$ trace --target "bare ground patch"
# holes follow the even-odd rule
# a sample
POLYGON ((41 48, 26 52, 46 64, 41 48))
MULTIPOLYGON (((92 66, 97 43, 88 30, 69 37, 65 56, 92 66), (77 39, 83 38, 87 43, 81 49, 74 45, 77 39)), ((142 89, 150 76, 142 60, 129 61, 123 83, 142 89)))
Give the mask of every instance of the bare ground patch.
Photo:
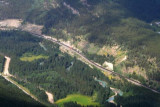
POLYGON ((53 94, 47 91, 44 92, 46 93, 48 97, 48 101, 52 104, 54 104, 54 99, 53 94))
POLYGON ((0 30, 7 30, 13 28, 17 28, 21 26, 22 20, 20 19, 7 19, 5 20, 0 20, 0 30))
POLYGON ((43 26, 39 25, 37 25, 28 23, 24 25, 23 25, 20 27, 22 30, 30 32, 36 34, 40 34, 38 35, 42 34, 42 30, 43 26))

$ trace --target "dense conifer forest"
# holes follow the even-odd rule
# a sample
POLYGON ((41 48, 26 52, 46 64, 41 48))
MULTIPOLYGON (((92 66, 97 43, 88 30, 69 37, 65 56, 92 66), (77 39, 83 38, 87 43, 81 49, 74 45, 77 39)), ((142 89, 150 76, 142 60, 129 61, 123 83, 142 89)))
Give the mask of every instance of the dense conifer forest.
MULTIPOLYGON (((113 71, 140 82, 145 85, 154 89, 160 91, 160 36, 160 25, 156 24, 160 21, 160 2, 157 0, 0 0, 0 20, 7 19, 23 19, 22 25, 29 23, 41 25, 43 26, 42 33, 62 41, 68 41, 82 52, 89 59, 103 65, 105 61, 112 63, 115 70, 113 71), (124 58, 118 59, 123 56, 126 57, 125 61, 120 61, 124 58), (115 51, 114 47, 118 47, 117 51, 115 51), (107 52, 103 52, 103 50, 107 50, 107 52)), ((97 104, 100 106, 109 107, 119 106, 130 107, 158 107, 160 95, 138 86, 132 84, 123 79, 113 75, 104 75, 105 73, 94 67, 91 67, 81 61, 75 56, 70 55, 60 50, 60 46, 51 42, 38 38, 27 32, 15 30, 5 31, 0 31, 0 72, 2 72, 4 64, 4 55, 11 57, 11 61, 9 69, 10 73, 15 76, 14 80, 28 89, 44 104, 47 106, 53 106, 48 101, 45 91, 51 92, 54 96, 54 101, 55 103, 62 99, 67 98, 68 95, 79 94, 92 99, 92 103, 97 104), (111 87, 121 90, 123 92, 123 96, 117 95, 115 98, 115 103, 110 103, 106 101, 114 94, 111 87), (97 82, 96 80, 107 83, 105 88, 101 82, 97 82)), ((21 99, 23 92, 18 92, 16 88, 0 77, 0 97, 2 94, 2 102, 8 98, 11 105, 15 100, 18 105, 22 103, 25 105, 30 104, 34 106, 40 104, 30 101, 27 95, 21 99), (9 94, 5 95, 2 93, 8 93, 7 88, 13 89, 8 92, 18 94, 20 96, 15 98, 9 94)), ((82 104, 72 101, 63 103, 65 107, 80 107, 82 104)))
MULTIPOLYGON (((133 97, 129 97, 129 99, 135 99, 139 98, 139 94, 140 95, 150 96, 143 100, 139 100, 133 103, 133 105, 144 103, 145 105, 145 101, 151 101, 154 99, 156 106, 158 103, 158 99, 155 99, 160 95, 156 95, 151 92, 139 87, 132 85, 124 80, 118 81, 114 79, 110 80, 106 77, 97 69, 92 69, 75 58, 68 55, 60 52, 57 45, 37 38, 25 32, 13 31, 0 31, 0 38, 1 42, 0 48, 1 52, 5 53, 13 58, 10 67, 10 72, 17 77, 12 79, 16 80, 20 84, 26 87, 34 94, 43 102, 47 103, 47 97, 44 90, 47 90, 55 94, 54 95, 55 101, 65 97, 69 94, 78 93, 89 96, 93 96, 96 92, 97 96, 96 101, 103 105, 115 106, 106 102, 106 101, 112 93, 108 86, 115 87, 122 90, 126 95, 132 92, 133 97), (50 57, 47 59, 43 59, 35 60, 31 62, 25 61, 20 60, 24 53, 31 53, 35 55, 43 54, 50 57), (107 82, 107 87, 103 88, 99 83, 95 81, 93 77, 97 77, 99 79, 107 82), (42 42, 47 49, 47 51, 40 47, 39 42, 42 42), (13 44, 3 44, 7 41, 13 44), (148 94, 152 93, 153 95, 148 94), (6 49, 3 48, 6 47, 6 49), (73 61, 73 67, 72 63, 73 61)), ((116 98, 118 104, 124 105, 127 104, 122 101, 125 97, 116 98)), ((147 102, 151 105, 153 103, 147 102)), ((65 104, 68 105, 70 104, 65 104)))

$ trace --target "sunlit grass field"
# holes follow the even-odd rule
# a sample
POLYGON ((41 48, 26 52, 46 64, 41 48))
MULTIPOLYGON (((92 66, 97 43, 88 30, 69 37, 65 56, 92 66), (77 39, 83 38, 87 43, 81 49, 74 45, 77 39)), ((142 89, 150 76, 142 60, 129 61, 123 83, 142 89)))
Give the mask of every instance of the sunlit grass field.
POLYGON ((42 59, 48 59, 49 57, 50 56, 40 55, 34 55, 31 53, 26 53, 19 59, 22 61, 26 61, 31 62, 35 60, 42 59))
POLYGON ((77 104, 79 104, 83 106, 91 105, 94 106, 99 106, 100 104, 96 102, 93 101, 92 97, 82 95, 78 94, 71 94, 73 95, 68 95, 66 98, 58 100, 57 102, 56 100, 56 104, 60 106, 61 107, 63 107, 63 104, 69 102, 77 102, 77 104))

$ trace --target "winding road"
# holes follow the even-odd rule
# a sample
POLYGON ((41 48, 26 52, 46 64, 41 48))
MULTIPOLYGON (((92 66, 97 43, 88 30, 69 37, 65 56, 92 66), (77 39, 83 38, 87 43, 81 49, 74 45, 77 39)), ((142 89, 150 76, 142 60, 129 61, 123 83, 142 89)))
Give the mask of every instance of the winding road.
POLYGON ((26 91, 24 87, 20 85, 9 77, 15 77, 9 73, 9 67, 11 59, 10 57, 5 56, 5 62, 3 71, 1 75, 4 79, 13 84, 16 86, 26 94, 30 96, 30 97, 39 102, 41 101, 38 101, 38 99, 29 92, 26 91))
MULTIPOLYGON (((91 65, 94 66, 99 69, 103 71, 108 72, 115 75, 120 76, 118 77, 124 78, 133 84, 135 84, 135 85, 143 87, 152 91, 156 93, 160 94, 160 92, 156 90, 144 85, 139 82, 135 81, 137 80, 131 79, 120 74, 111 70, 105 68, 97 64, 93 61, 89 60, 88 58, 83 55, 84 54, 70 46, 67 45, 57 40, 56 40, 53 38, 52 37, 41 34, 37 34, 32 32, 28 32, 35 36, 41 38, 45 39, 60 45, 65 47, 69 49, 73 52, 80 56, 82 58, 91 65)), ((20 30, 24 31, 21 29, 20 29, 20 30)))

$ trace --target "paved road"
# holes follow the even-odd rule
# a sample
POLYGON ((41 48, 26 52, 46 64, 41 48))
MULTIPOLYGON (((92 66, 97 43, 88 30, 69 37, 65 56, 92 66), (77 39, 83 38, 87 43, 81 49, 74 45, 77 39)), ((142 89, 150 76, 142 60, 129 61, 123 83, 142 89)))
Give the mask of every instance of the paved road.
POLYGON ((42 38, 50 41, 65 47, 70 49, 70 50, 78 55, 91 65, 92 65, 101 70, 106 72, 110 72, 110 73, 118 76, 122 78, 124 78, 130 82, 136 85, 143 87, 152 91, 156 93, 159 93, 160 95, 160 92, 149 87, 144 85, 139 82, 137 82, 137 81, 124 76, 111 70, 105 68, 99 65, 85 57, 82 53, 75 49, 57 40, 56 40, 49 36, 43 35, 41 33, 41 35, 29 32, 31 33, 31 34, 40 38, 42 38))

